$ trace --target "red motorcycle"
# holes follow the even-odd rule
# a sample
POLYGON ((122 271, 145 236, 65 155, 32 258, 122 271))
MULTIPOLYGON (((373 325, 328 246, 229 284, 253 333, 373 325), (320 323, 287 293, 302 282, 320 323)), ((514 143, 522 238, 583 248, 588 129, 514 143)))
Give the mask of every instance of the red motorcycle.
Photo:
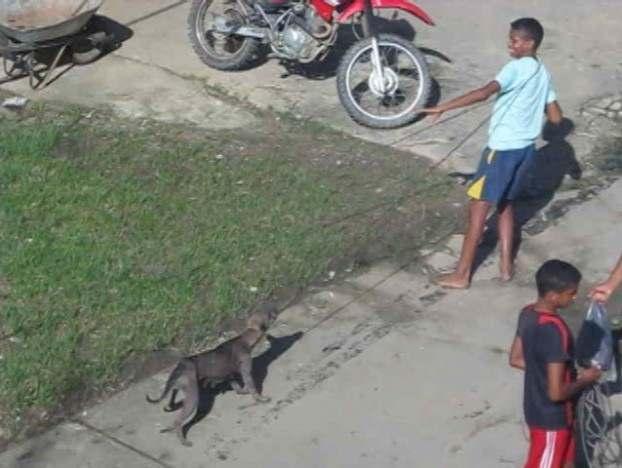
POLYGON ((337 73, 337 91, 341 102, 351 117, 360 124, 376 128, 393 128, 405 125, 414 120, 420 107, 426 103, 431 87, 431 81, 425 57, 411 42, 395 34, 377 34, 372 27, 375 9, 403 10, 429 25, 434 23, 425 11, 408 0, 193 0, 188 20, 190 39, 194 49, 202 61, 209 66, 221 70, 239 70, 249 67, 262 51, 261 44, 267 44, 278 58, 303 63, 307 63, 324 58, 336 42, 339 25, 352 21, 356 36, 359 40, 350 47, 341 60, 337 73))

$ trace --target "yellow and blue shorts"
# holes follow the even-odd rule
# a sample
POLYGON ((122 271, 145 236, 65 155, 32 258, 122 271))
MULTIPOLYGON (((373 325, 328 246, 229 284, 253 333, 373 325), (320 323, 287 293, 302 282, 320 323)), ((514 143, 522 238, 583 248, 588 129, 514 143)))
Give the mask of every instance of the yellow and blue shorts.
POLYGON ((523 187, 526 173, 530 165, 531 160, 535 153, 535 146, 532 144, 521 149, 503 150, 496 150, 485 148, 478 168, 467 191, 467 195, 473 199, 487 201, 493 204, 498 204, 508 200, 516 199, 523 187))

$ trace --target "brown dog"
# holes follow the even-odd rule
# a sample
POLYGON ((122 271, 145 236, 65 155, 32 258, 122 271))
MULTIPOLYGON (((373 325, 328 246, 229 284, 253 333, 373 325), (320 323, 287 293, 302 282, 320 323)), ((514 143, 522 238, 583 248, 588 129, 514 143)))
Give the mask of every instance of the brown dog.
POLYGON ((214 383, 229 381, 235 391, 239 394, 251 394, 257 402, 267 402, 271 399, 258 393, 251 373, 252 367, 252 358, 251 353, 254 347, 264 338, 269 326, 279 313, 275 304, 267 303, 256 308, 248 318, 247 327, 243 333, 211 350, 181 359, 169 376, 164 389, 159 398, 153 399, 146 394, 147 401, 151 403, 159 403, 172 390, 169 406, 169 411, 174 407, 176 395, 179 390, 183 391, 185 395, 182 410, 171 427, 161 430, 165 432, 175 430, 181 443, 186 446, 192 446, 191 442, 185 439, 183 432, 183 427, 194 415, 197 409, 199 400, 199 382, 206 388, 214 383), (237 377, 242 378, 243 386, 238 383, 237 377))

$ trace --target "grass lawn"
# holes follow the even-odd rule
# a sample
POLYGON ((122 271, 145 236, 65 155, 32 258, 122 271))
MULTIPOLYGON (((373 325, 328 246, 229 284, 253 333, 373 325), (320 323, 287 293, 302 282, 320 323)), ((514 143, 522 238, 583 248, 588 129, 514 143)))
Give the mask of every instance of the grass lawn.
POLYGON ((173 346, 193 352, 223 319, 239 314, 260 297, 290 287, 309 284, 328 271, 390 255, 403 259, 447 230, 452 220, 442 215, 451 187, 442 175, 428 174, 423 163, 408 155, 346 137, 312 125, 267 118, 265 125, 243 132, 216 132, 117 119, 101 111, 35 105, 18 119, 0 119, 0 124, 0 425, 14 432, 44 411, 54 413, 70 399, 118 383, 120 370, 130 357, 173 346))

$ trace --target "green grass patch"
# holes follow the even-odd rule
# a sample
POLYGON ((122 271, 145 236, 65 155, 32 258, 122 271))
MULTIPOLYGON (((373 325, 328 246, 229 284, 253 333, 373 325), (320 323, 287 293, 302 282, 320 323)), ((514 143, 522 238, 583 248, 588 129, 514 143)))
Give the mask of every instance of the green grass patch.
MULTIPOLYGON (((43 111, 19 121, 0 120, 0 285, 2 313, 0 321, 0 401, 5 427, 31 409, 53 409, 72 395, 115 382, 126 358, 173 345, 188 351, 207 336, 220 321, 244 310, 259 297, 280 288, 309 284, 336 261, 361 252, 375 240, 400 250, 392 241, 410 231, 389 228, 415 187, 420 203, 441 203, 450 188, 439 176, 429 176, 420 163, 400 156, 393 164, 375 165, 373 157, 363 165, 357 158, 377 148, 347 139, 336 143, 332 137, 301 127, 268 135, 265 128, 249 134, 190 132, 154 124, 141 127, 105 116, 98 121, 76 118, 76 111, 48 115, 43 111)), ((412 220, 426 222, 433 235, 439 223, 408 213, 412 220)), ((426 239, 423 227, 408 238, 416 245, 426 239)))

